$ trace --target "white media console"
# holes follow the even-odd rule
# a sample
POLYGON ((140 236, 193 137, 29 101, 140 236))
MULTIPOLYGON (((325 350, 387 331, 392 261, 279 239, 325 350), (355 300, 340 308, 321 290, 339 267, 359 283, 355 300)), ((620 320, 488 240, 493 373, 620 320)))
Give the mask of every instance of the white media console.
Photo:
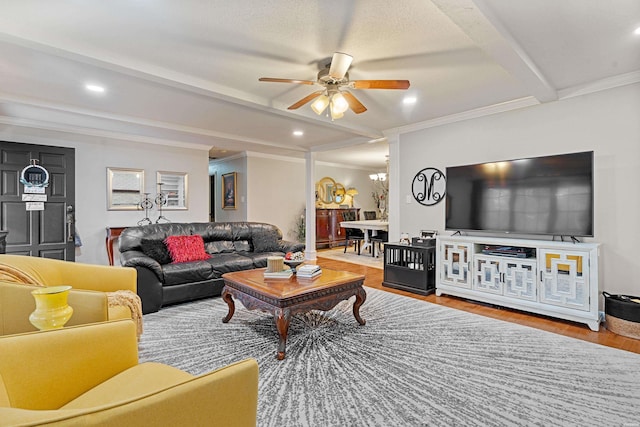
POLYGON ((469 236, 438 236, 437 241, 436 266, 436 295, 446 294, 587 324, 592 331, 599 331, 598 244, 469 236))

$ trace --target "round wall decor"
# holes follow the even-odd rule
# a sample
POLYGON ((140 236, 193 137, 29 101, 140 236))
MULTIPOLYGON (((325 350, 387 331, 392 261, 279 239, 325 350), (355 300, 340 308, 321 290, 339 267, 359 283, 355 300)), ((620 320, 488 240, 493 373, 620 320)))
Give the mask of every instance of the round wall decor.
POLYGON ((34 163, 26 167, 22 171, 20 177, 20 182, 27 187, 47 187, 49 184, 49 172, 43 167, 35 164, 34 160, 31 161, 34 163))
POLYGON ((446 179, 444 173, 435 168, 425 168, 417 173, 414 178, 412 184, 412 194, 416 201, 422 205, 429 206, 435 205, 444 199, 446 192, 446 179))

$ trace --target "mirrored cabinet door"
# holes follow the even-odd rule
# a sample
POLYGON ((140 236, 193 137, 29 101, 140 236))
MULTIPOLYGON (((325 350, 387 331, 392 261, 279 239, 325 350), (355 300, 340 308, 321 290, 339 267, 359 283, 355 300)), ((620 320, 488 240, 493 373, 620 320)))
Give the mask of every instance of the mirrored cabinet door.
POLYGON ((109 167, 107 170, 107 198, 108 210, 135 210, 139 209, 144 190, 144 170, 140 169, 118 168, 113 168, 109 167))
POLYGON ((173 210, 188 209, 188 177, 186 173, 162 171, 158 171, 157 175, 158 193, 162 193, 165 197, 166 203, 162 208, 166 210, 173 210))

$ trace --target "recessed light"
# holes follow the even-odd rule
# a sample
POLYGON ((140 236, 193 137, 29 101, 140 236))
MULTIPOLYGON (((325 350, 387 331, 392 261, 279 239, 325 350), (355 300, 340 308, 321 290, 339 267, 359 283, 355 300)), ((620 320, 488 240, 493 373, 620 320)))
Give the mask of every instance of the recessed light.
POLYGON ((640 35, 640 27, 638 27, 634 30, 634 34, 636 35, 640 35))
POLYGON ((299 130, 295 130, 297 131, 293 131, 293 135, 296 136, 300 136, 304 135, 304 132, 299 130))
POLYGON ((417 98, 414 96, 408 96, 404 98, 403 101, 404 104, 414 104, 417 102, 417 98))
POLYGON ((103 93, 105 92, 105 88, 102 86, 97 85, 93 84, 86 84, 85 87, 86 90, 97 93, 103 93))

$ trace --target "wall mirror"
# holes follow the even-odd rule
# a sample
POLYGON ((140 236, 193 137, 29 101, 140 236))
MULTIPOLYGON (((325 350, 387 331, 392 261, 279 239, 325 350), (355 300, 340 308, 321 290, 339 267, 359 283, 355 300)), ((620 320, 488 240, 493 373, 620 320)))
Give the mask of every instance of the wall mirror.
POLYGON ((156 176, 157 186, 157 192, 163 194, 166 199, 166 203, 163 207, 163 209, 170 210, 184 210, 188 209, 188 173, 163 171, 158 171, 156 176))
POLYGON ((346 194, 346 190, 344 186, 340 183, 336 183, 334 186, 333 191, 333 199, 335 203, 340 204, 344 203, 346 194))
POLYGON ((329 177, 324 177, 316 183, 316 204, 319 206, 332 208, 343 205, 347 199, 347 192, 343 184, 337 182, 333 179, 329 177))
POLYGON ((144 191, 144 170, 140 169, 116 168, 107 168, 107 196, 108 210, 138 210, 144 191))
POLYGON ((334 195, 336 183, 332 178, 328 177, 324 177, 318 182, 316 187, 317 199, 321 202, 325 204, 329 204, 334 203, 334 195))

